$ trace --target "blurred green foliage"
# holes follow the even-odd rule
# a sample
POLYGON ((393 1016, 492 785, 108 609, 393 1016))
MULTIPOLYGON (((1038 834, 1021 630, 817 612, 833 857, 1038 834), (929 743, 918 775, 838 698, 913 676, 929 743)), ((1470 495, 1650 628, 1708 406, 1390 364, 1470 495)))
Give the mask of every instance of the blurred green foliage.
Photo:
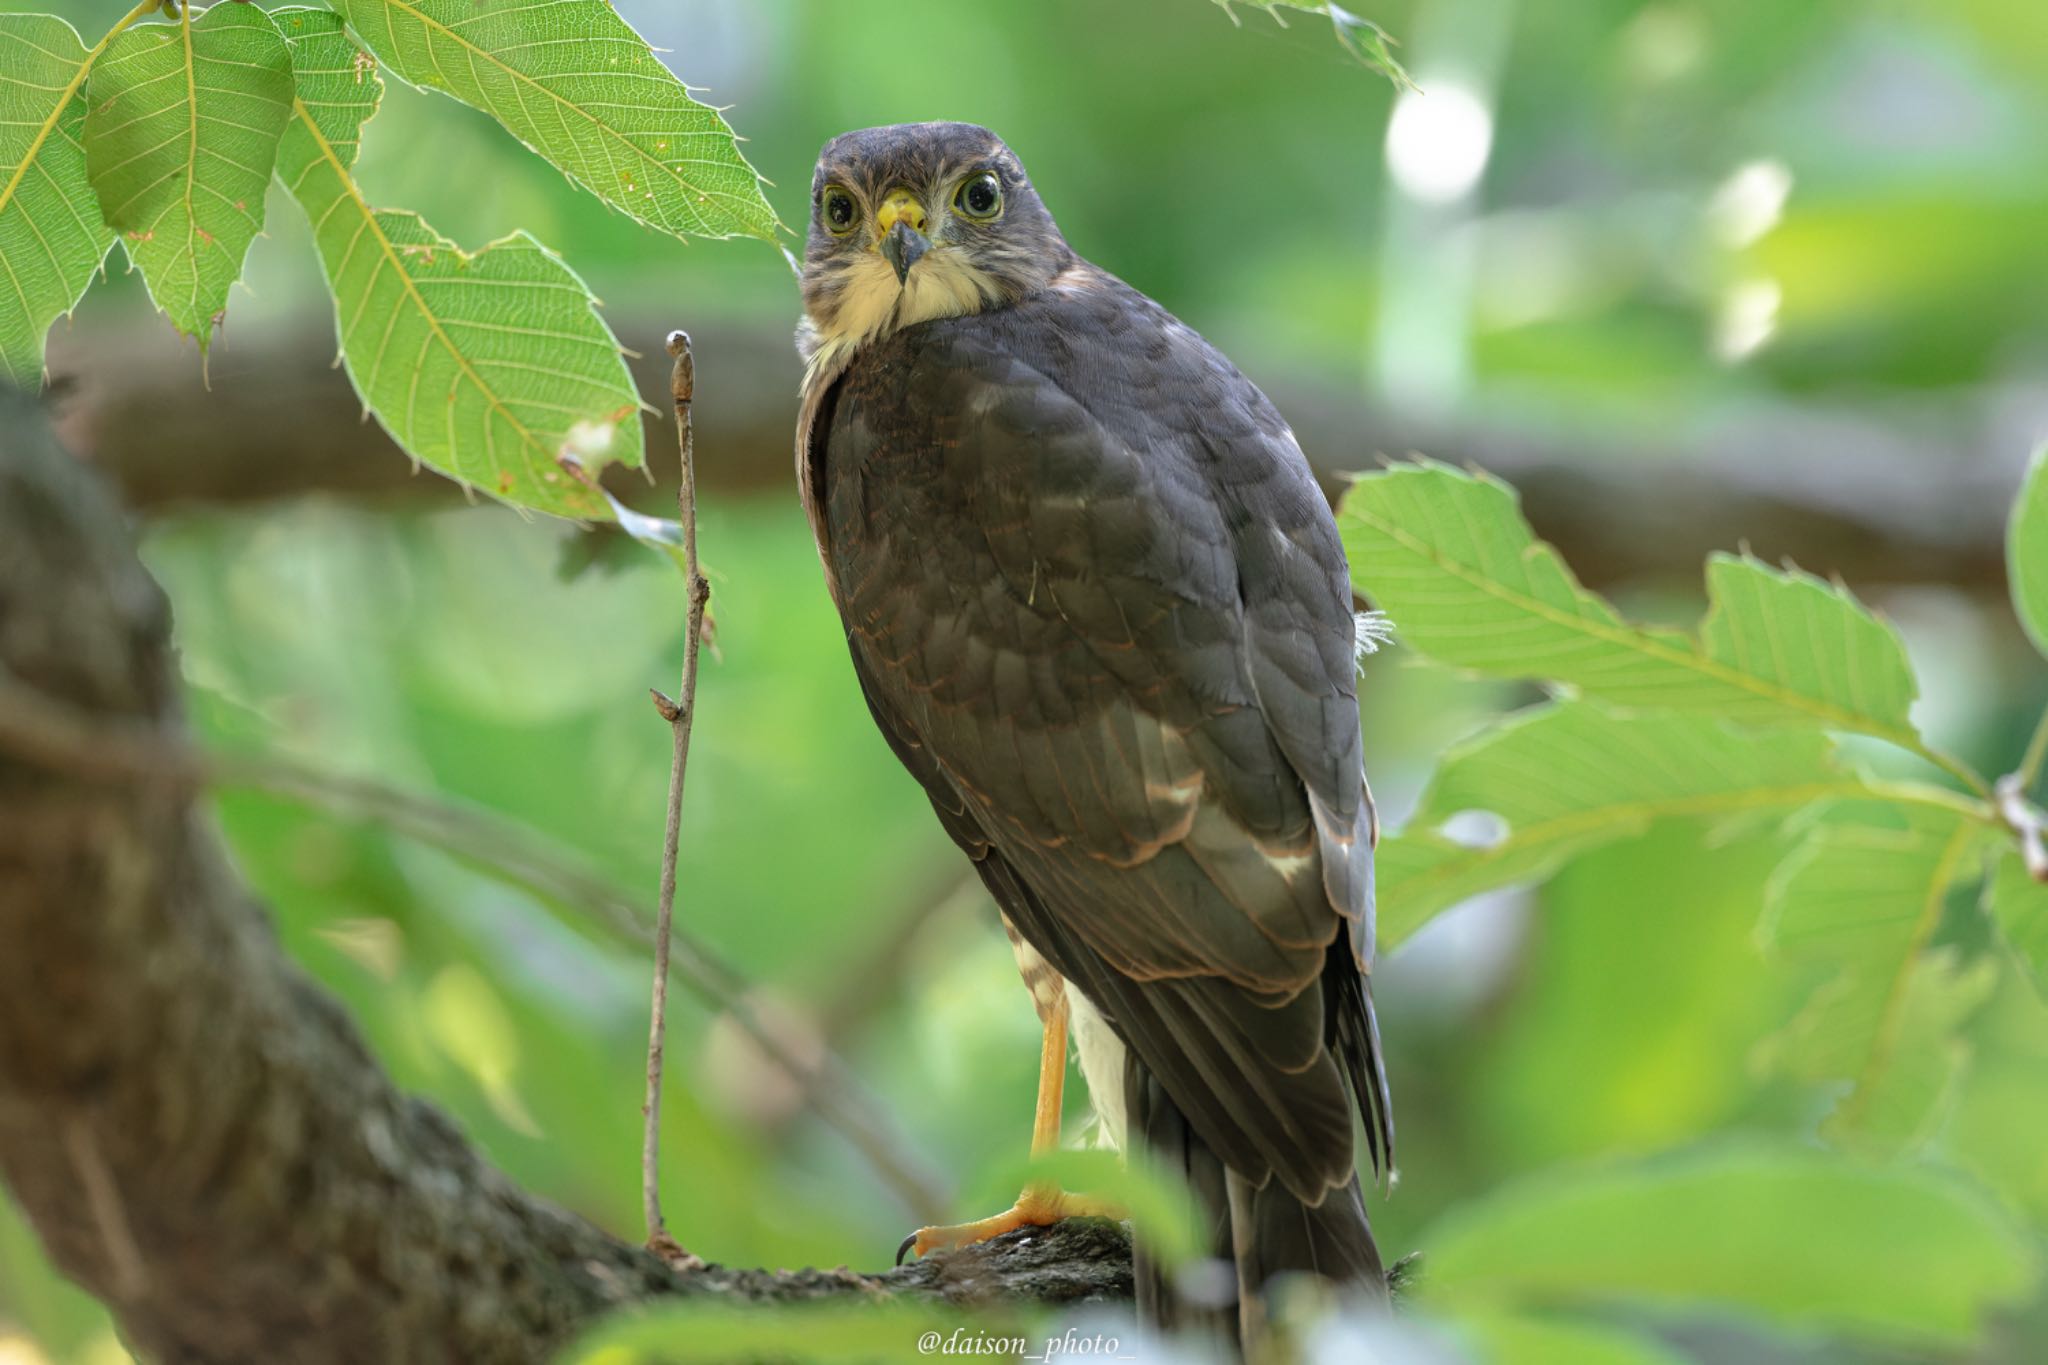
MULTIPOLYGON (((934 116, 986 122, 1016 146, 1072 242, 1203 329, 1262 383, 1346 405, 1407 403, 1537 434, 1599 426, 1621 450, 1741 412, 1845 408, 1880 429, 1903 402, 1944 411, 2039 379, 2048 337, 2048 17, 2005 1, 1407 0, 1364 8, 1394 36, 1425 107, 1462 88, 1486 115, 1477 179, 1448 198, 1426 198, 1389 169, 1390 90, 1307 16, 1287 27, 1192 0, 900 0, 887 14, 834 0, 620 0, 620 11, 735 123, 783 221, 801 224, 815 147, 845 128, 934 116)), ((1967 1055, 1905 1155, 1879 1163, 1818 1144, 1841 1087, 1766 1065, 1773 1040, 1834 969, 1767 958, 1757 932, 1773 875, 1800 832, 1652 820, 1574 858, 1538 890, 1495 890, 1435 917, 1377 970, 1401 1123, 1402 1183, 1372 1211, 1389 1253, 1426 1252, 1420 1312, 1448 1316, 1447 1349, 1507 1362, 2037 1360, 2048 1345, 2039 1267, 2048 1207, 2048 1008, 2020 970, 2001 964, 1954 1030, 1967 1055)), ((674 677, 681 587, 656 554, 565 579, 577 531, 493 508, 429 511, 315 500, 243 513, 196 510, 151 526, 145 552, 173 598, 195 726, 218 748, 252 747, 481 805, 538 828, 652 903, 668 749, 644 691, 674 677)), ((1037 1027, 991 913, 865 715, 792 493, 711 502, 701 530, 718 612, 685 813, 679 922, 739 966, 791 1047, 837 1049, 971 1216, 1015 1172, 1028 1130, 1037 1027)), ((298 959, 344 1000, 399 1083, 435 1098, 518 1180, 627 1234, 633 1229, 646 980, 640 955, 483 869, 403 838, 271 797, 229 791, 217 803, 229 844, 298 959)), ((878 1266, 918 1220, 723 1017, 675 1009, 664 1179, 671 1222, 694 1251, 725 1262, 878 1266)), ((680 326, 718 317, 792 326, 797 308, 786 262, 759 243, 681 244, 609 212, 472 110, 393 82, 359 168, 373 202, 404 204, 468 244, 529 229, 612 302, 658 300, 680 326)), ((1930 743, 1992 774, 2015 766, 2047 687, 2005 603, 1956 584, 1857 584, 1900 622, 1930 743)), ((1447 748, 1533 696, 1529 683, 1448 669, 1401 645, 1367 662, 1364 723, 1375 788, 1398 823, 1447 748)), ((29 1233, 0 1205, 0 1359, 119 1360, 104 1315, 41 1262, 29 1233)), ((235 352, 280 329, 331 325, 302 222, 275 202, 212 373, 232 384, 235 352)), ((1614 592, 1633 619, 1696 620, 1705 603, 1694 566, 1614 592)), ((157 326, 136 279, 118 273, 86 301, 79 326, 157 326)), ((1950 905, 1939 941, 1974 962, 1989 954, 1983 917, 1950 905)), ((1471 131, 1421 121, 1423 163, 1469 153, 1471 131)), ((128 6, 75 0, 64 16, 93 37, 128 6)), ((2030 889, 2009 857, 1993 871, 2008 910, 2030 889)), ((1838 482, 1853 495, 1859 450, 1844 444, 1838 482)), ((1069 1134, 1087 1127, 1076 1076, 1069 1134)))

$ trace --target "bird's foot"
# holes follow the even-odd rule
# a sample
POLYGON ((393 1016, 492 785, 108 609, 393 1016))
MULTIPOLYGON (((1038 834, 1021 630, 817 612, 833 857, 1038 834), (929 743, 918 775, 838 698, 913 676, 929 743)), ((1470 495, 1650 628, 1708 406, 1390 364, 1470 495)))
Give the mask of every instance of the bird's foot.
POLYGON ((1070 1217, 1089 1216, 1121 1220, 1127 1216, 1125 1209, 1108 1200, 1037 1186, 1026 1187, 1012 1207, 993 1216, 962 1224, 921 1228, 903 1241, 897 1252, 896 1263, 900 1266, 911 1253, 921 1258, 935 1251, 951 1250, 985 1241, 1020 1228, 1048 1226, 1070 1217))

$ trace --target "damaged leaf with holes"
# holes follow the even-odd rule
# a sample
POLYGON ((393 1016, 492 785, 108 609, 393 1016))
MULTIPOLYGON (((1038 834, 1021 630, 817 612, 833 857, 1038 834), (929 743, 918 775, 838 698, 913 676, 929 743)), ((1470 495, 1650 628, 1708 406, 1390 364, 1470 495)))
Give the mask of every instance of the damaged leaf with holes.
POLYGON ((336 0, 336 7, 383 64, 409 84, 440 90, 487 113, 585 189, 644 224, 681 236, 774 238, 778 220, 762 194, 759 176, 740 153, 735 135, 718 111, 696 100, 606 0, 554 0, 547 4, 485 6, 470 0, 336 0))
POLYGON ((565 455, 593 474, 612 462, 638 466, 643 458, 639 401, 619 346, 581 280, 553 253, 523 231, 468 254, 413 213, 372 208, 351 175, 363 127, 377 109, 382 87, 375 63, 345 32, 340 16, 327 10, 286 9, 276 16, 290 43, 298 84, 277 173, 307 215, 333 295, 344 365, 369 409, 405 448, 423 462, 496 498, 564 516, 605 520, 610 514, 601 493, 563 470, 565 455))

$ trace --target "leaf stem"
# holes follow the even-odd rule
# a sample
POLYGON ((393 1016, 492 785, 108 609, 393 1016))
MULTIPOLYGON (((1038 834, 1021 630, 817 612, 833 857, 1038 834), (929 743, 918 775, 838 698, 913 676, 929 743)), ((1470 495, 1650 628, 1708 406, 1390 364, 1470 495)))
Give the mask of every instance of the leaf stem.
POLYGON ((694 711, 700 639, 709 586, 701 571, 697 550, 692 412, 694 369, 689 337, 678 330, 667 337, 667 349, 673 358, 671 390, 677 421, 680 464, 678 508, 683 538, 683 563, 688 597, 684 652, 679 694, 673 701, 655 692, 656 707, 672 728, 673 747, 657 914, 642 1153, 643 1210, 649 1249, 680 1268, 702 1265, 668 1233, 661 1206, 659 1187, 659 1147, 667 985, 683 794, 694 711))
POLYGON ((2000 816, 1989 801, 1975 800, 1949 788, 1928 782, 1908 780, 1865 779, 1864 786, 1870 794, 1898 803, 1921 805, 1948 810, 1979 824, 1996 828, 2001 826, 2000 816))
POLYGON ((2027 746, 2020 765, 2011 776, 2022 793, 2030 792, 2038 779, 2044 760, 2048 758, 2048 709, 2044 709, 2027 746))
POLYGON ((1995 799, 1992 785, 1966 763, 1920 740, 1901 746, 1954 777, 1982 801, 1989 803, 1995 799))
POLYGON ((84 74, 104 51, 114 38, 131 26, 155 12, 162 6, 162 0, 142 0, 131 11, 115 24, 89 52, 81 68, 80 82, 84 74))

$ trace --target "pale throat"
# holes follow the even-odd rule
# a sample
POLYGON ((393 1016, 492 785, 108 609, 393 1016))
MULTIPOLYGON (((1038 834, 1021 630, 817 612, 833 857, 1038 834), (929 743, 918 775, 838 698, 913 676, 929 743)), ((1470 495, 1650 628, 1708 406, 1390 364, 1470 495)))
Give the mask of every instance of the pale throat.
POLYGON ((866 252, 842 273, 836 309, 828 319, 810 318, 817 346, 808 359, 806 386, 819 376, 835 372, 860 347, 918 323, 976 313, 1002 299, 1004 290, 997 278, 973 264, 964 251, 940 244, 923 256, 900 284, 893 267, 877 253, 866 252))

